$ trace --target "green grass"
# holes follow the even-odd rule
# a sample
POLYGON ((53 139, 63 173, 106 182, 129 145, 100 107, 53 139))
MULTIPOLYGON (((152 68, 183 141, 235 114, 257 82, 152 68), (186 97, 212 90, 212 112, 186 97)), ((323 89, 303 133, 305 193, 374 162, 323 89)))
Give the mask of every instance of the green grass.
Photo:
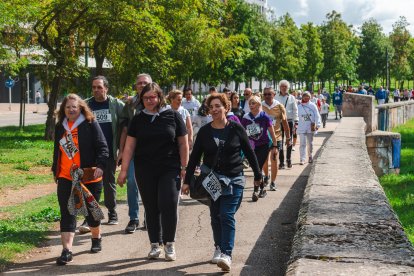
POLYGON ((392 207, 397 214, 410 241, 414 245, 414 165, 414 118, 404 125, 399 126, 393 129, 393 132, 400 132, 402 141, 401 160, 400 175, 385 175, 380 178, 380 182, 383 187, 392 207))
POLYGON ((45 125, 34 125, 26 127, 24 131, 20 131, 18 127, 0 127, 0 189, 8 187, 20 187, 32 184, 47 184, 53 181, 50 169, 52 162, 53 142, 43 140, 45 125))
POLYGON ((49 230, 52 226, 59 218, 59 213, 56 195, 55 194, 33 200, 17 206, 15 206, 0 208, 0 212, 10 216, 6 219, 0 220, 0 272, 15 259, 17 255, 28 251, 39 245, 45 238, 49 230))

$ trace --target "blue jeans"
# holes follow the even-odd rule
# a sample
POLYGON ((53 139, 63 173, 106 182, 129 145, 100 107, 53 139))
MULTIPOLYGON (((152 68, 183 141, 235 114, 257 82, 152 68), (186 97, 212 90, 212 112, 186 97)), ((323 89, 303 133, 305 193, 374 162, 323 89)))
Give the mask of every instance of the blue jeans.
MULTIPOLYGON (((216 201, 211 200, 210 211, 211 223, 215 245, 220 247, 222 253, 231 256, 234 245, 235 237, 235 214, 240 206, 243 196, 244 187, 240 185, 234 185, 231 182, 232 188, 232 194, 227 195, 223 195, 216 201)), ((244 180, 244 176, 242 179, 244 180)))
POLYGON ((130 218, 130 220, 138 220, 139 218, 139 193, 136 181, 134 165, 134 159, 131 159, 131 161, 128 169, 127 178, 127 198, 129 210, 128 214, 130 218))

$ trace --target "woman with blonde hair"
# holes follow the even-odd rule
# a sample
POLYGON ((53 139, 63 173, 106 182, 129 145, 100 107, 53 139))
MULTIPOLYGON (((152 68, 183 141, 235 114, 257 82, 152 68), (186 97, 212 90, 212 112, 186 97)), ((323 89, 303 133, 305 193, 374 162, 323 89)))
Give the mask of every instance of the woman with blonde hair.
MULTIPOLYGON (((272 120, 262 109, 261 99, 257 96, 250 97, 249 104, 250 112, 244 115, 241 123, 245 128, 251 145, 253 149, 259 164, 259 167, 262 168, 268 156, 270 148, 272 152, 272 156, 277 155, 278 145, 273 126, 272 120), (269 139, 269 134, 272 140, 269 139), (271 140, 272 142, 270 147, 271 140)), ((254 191, 252 195, 252 201, 256 202, 260 198, 264 198, 267 194, 264 188, 264 180, 254 186, 254 191), (260 193, 259 190, 259 185, 260 187, 260 193)))
POLYGON ((98 123, 95 119, 93 114, 85 102, 77 94, 69 94, 63 100, 57 114, 58 121, 55 130, 53 160, 52 170, 57 187, 57 193, 61 216, 60 224, 61 240, 63 247, 61 255, 55 262, 59 265, 64 265, 73 261, 73 256, 71 251, 76 227, 76 215, 78 210, 82 210, 82 214, 86 214, 86 219, 91 230, 92 238, 92 243, 91 252, 96 253, 102 250, 101 239, 100 220, 104 217, 98 205, 102 189, 102 174, 109 156, 109 152, 105 138, 98 123), (73 198, 78 194, 74 191, 81 193, 77 201, 73 198), (87 180, 86 177, 86 171, 91 172, 87 180), (83 194, 87 194, 87 198, 83 198, 83 194), (76 202, 76 207, 70 204, 76 202), (81 179, 81 174, 85 175, 81 179))

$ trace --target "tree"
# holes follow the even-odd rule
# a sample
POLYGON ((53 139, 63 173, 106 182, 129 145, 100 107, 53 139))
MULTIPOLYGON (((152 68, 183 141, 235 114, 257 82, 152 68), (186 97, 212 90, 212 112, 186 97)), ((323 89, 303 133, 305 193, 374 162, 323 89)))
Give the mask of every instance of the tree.
POLYGON ((388 40, 384 33, 382 28, 375 19, 372 18, 362 24, 361 30, 358 63, 358 73, 360 80, 365 81, 372 83, 382 75, 386 66, 386 51, 388 43, 388 40))
POLYGON ((302 36, 301 32, 289 14, 287 14, 279 18, 275 23, 275 27, 272 34, 274 62, 270 65, 273 79, 274 81, 282 79, 296 80, 300 77, 306 62, 305 56, 306 48, 306 42, 302 36))
POLYGON ((87 25, 86 13, 93 8, 93 1, 84 0, 80 1, 61 0, 47 3, 43 8, 43 12, 35 23, 33 29, 37 36, 38 43, 48 52, 55 63, 53 80, 49 99, 45 133, 45 139, 50 140, 54 138, 55 121, 54 114, 57 104, 58 97, 64 79, 83 75, 85 72, 78 62, 79 48, 76 44, 80 44, 76 37, 78 33, 82 32, 81 27, 87 25))
POLYGON ((409 25, 405 17, 400 17, 398 21, 393 24, 393 29, 389 37, 391 43, 394 50, 394 56, 392 57, 390 69, 391 69, 391 74, 396 80, 400 81, 400 88, 403 89, 404 87, 404 80, 411 79, 411 70, 408 59, 409 53, 409 47, 407 47, 410 40, 411 36, 407 28, 409 25))
POLYGON ((301 26, 301 30, 303 38, 306 42, 306 50, 304 54, 305 63, 304 68, 302 74, 303 79, 306 83, 311 82, 313 83, 319 75, 323 68, 323 55, 321 42, 318 31, 318 28, 311 23, 308 23, 301 26))
POLYGON ((336 85, 341 78, 343 80, 348 79, 355 74, 351 71, 355 69, 355 60, 357 56, 355 54, 355 45, 356 45, 350 25, 349 27, 342 19, 340 14, 333 10, 332 12, 327 14, 327 20, 320 26, 320 33, 324 58, 324 67, 321 73, 321 78, 324 80, 334 80, 336 85))

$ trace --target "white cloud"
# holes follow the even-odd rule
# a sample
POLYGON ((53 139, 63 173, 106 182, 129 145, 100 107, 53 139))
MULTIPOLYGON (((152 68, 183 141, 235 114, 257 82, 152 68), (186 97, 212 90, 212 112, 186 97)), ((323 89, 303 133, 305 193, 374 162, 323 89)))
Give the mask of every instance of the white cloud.
POLYGON ((413 36, 414 34, 414 5, 414 1, 400 0, 291 0, 287 1, 283 0, 268 0, 268 6, 273 7, 276 15, 278 17, 288 12, 293 18, 298 25, 309 22, 320 24, 326 21, 326 14, 334 10, 340 13, 343 19, 346 23, 357 27, 362 25, 362 23, 370 18, 376 19, 379 24, 381 24, 386 34, 392 31, 392 25, 398 20, 400 16, 405 16, 410 24, 408 28, 413 36))

